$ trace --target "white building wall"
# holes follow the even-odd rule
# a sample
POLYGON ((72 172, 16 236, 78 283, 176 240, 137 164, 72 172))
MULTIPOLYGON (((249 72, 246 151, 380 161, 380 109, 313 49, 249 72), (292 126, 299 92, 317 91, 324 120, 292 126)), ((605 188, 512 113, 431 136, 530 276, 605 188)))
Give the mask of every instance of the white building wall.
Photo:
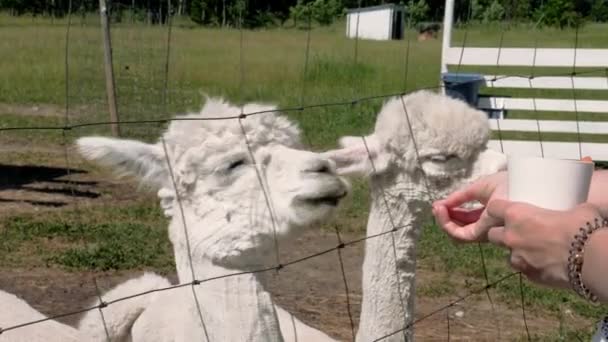
POLYGON ((379 40, 391 40, 391 29, 393 13, 393 8, 385 8, 376 10, 353 12, 347 14, 347 37, 352 38, 379 40))

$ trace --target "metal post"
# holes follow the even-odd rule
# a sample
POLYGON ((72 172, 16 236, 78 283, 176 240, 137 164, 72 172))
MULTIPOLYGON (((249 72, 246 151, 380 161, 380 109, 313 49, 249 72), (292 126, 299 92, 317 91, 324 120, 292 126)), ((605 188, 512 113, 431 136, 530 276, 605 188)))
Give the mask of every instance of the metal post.
POLYGON ((446 62, 447 56, 448 51, 451 46, 452 30, 453 25, 454 7, 454 0, 446 0, 445 4, 445 8, 443 24, 442 54, 441 61, 441 73, 444 73, 448 71, 446 62))
POLYGON ((120 136, 120 131, 118 123, 118 114, 116 100, 115 83, 113 70, 112 49, 108 16, 106 0, 99 0, 100 12, 100 17, 103 37, 104 51, 105 78, 106 82, 106 89, 111 125, 111 131, 114 136, 120 136))

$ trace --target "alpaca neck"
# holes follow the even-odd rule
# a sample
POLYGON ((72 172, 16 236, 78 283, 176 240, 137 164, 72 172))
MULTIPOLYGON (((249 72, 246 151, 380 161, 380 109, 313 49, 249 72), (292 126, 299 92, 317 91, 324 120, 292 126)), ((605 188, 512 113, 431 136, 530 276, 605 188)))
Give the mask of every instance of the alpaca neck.
POLYGON ((371 183, 372 204, 367 227, 367 236, 388 232, 396 226, 399 230, 366 240, 362 277, 362 308, 357 341, 371 341, 390 334, 396 333, 383 341, 412 341, 412 330, 400 331, 413 322, 414 315, 416 252, 416 246, 422 226, 427 216, 428 199, 420 187, 406 177, 402 176, 392 180, 374 178, 371 183))
MULTIPOLYGON (((206 333, 210 341, 264 341, 279 342, 283 341, 274 306, 269 293, 265 291, 262 283, 256 274, 245 274, 210 280, 195 286, 199 307, 194 300, 190 303, 196 311, 190 310, 197 314, 200 307, 202 319, 206 333)), ((197 276, 202 279, 241 272, 243 270, 227 269, 207 262, 204 266, 200 262, 197 266, 197 276)))
MULTIPOLYGON (((172 238, 175 254, 178 275, 180 283, 192 282, 194 274, 195 279, 204 281, 198 285, 194 286, 198 302, 198 307, 193 298, 189 312, 195 316, 194 321, 197 325, 203 326, 209 341, 262 341, 279 342, 283 341, 275 309, 269 293, 265 291, 261 279, 254 273, 229 276, 225 276, 255 269, 258 266, 253 266, 249 269, 240 269, 221 266, 216 264, 206 257, 201 257, 199 253, 195 253, 196 257, 190 258, 184 240, 175 240, 175 236, 180 236, 184 226, 174 220, 171 228, 173 233, 172 238), (203 280, 218 277, 208 281, 203 280)), ((211 229, 211 227, 192 224, 187 227, 211 229)), ((192 222, 189 217, 186 212, 186 222, 192 222)))

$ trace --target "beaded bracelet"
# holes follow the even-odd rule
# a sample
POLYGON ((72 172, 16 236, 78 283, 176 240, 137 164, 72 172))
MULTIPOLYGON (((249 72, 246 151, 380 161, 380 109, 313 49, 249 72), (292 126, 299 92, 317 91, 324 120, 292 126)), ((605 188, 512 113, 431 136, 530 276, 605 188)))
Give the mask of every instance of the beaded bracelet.
POLYGON ((606 316, 603 320, 598 323, 597 331, 590 341, 594 342, 607 342, 608 340, 608 316, 606 316))
POLYGON ((598 297, 590 291, 584 284, 582 278, 582 270, 584 259, 584 247, 590 235, 597 230, 601 228, 608 228, 608 220, 595 218, 594 224, 587 222, 585 227, 581 227, 578 233, 574 236, 574 240, 569 251, 568 264, 568 273, 569 281, 573 290, 582 297, 593 303, 598 303, 598 297))

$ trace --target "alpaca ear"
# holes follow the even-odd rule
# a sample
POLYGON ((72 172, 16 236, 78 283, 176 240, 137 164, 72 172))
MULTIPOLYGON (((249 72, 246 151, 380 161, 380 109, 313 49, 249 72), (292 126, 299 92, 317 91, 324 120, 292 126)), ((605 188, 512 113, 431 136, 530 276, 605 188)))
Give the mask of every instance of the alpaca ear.
POLYGON ((163 149, 159 146, 145 143, 133 140, 129 140, 100 137, 83 137, 76 140, 77 151, 86 159, 110 168, 121 176, 134 176, 144 184, 158 188, 162 187, 169 180, 169 176, 165 157, 163 149))
POLYGON ((372 136, 362 137, 347 136, 340 139, 339 143, 342 149, 331 150, 325 153, 327 157, 334 161, 336 168, 338 174, 345 175, 352 175, 367 176, 384 172, 388 166, 388 162, 390 157, 381 147, 376 137, 373 134, 372 136))

